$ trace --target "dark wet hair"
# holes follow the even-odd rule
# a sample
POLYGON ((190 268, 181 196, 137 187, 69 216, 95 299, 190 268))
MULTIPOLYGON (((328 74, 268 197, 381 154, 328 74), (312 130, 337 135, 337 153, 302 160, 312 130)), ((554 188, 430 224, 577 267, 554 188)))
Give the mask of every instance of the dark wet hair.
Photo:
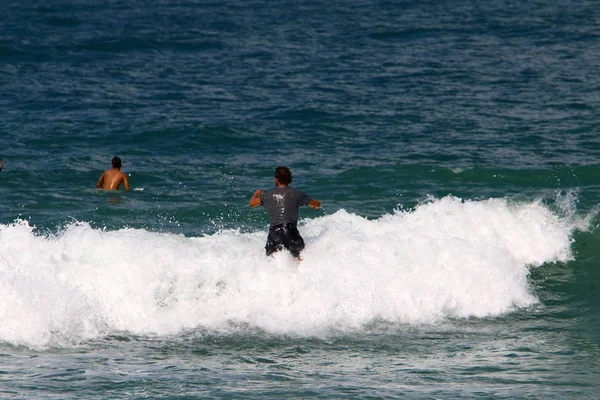
POLYGON ((289 168, 285 166, 278 166, 275 171, 275 177, 281 184, 288 185, 292 182, 292 174, 289 168))
POLYGON ((120 158, 116 156, 112 159, 112 164, 113 168, 121 168, 122 163, 120 158))

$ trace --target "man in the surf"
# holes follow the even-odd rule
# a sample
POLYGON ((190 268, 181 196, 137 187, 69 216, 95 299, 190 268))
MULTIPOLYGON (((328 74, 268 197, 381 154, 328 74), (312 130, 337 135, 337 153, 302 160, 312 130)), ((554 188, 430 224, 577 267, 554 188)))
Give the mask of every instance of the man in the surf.
POLYGON ((288 167, 284 166, 278 166, 275 171, 275 183, 276 187, 272 190, 263 191, 262 189, 256 190, 249 201, 249 205, 253 207, 261 205, 267 210, 270 220, 270 224, 269 231, 265 248, 267 257, 275 252, 285 249, 289 250, 291 254, 299 260, 301 260, 300 253, 304 248, 305 244, 297 228, 297 223, 300 206, 307 205, 314 209, 320 207, 321 203, 317 200, 312 198, 305 193, 288 186, 292 181, 292 174, 288 167))
POLYGON ((112 160, 112 169, 106 170, 104 171, 98 180, 96 186, 99 189, 111 190, 115 190, 119 189, 120 185, 123 184, 126 190, 130 190, 129 182, 126 174, 123 172, 121 170, 122 163, 120 157, 114 157, 112 160))

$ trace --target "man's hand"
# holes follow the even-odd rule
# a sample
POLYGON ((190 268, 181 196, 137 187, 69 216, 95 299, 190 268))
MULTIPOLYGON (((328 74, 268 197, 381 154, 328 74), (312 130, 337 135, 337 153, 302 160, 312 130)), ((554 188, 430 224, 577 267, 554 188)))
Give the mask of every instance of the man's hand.
POLYGON ((311 199, 308 205, 313 209, 319 208, 321 205, 320 201, 319 201, 315 199, 311 199))

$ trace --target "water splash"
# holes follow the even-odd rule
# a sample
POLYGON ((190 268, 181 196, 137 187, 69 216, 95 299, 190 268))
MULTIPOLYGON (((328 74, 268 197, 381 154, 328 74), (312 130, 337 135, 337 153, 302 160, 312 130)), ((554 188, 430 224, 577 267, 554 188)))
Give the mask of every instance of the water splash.
POLYGON ((307 244, 300 265, 287 253, 264 257, 265 231, 245 233, 234 230, 224 230, 212 235, 193 237, 128 228, 115 231, 94 229, 86 222, 72 222, 58 233, 39 235, 25 220, 0 226, 0 291, 3 295, 0 311, 0 341, 33 347, 70 344, 122 331, 138 334, 169 335, 192 329, 204 329, 226 332, 249 326, 276 333, 319 335, 332 331, 362 329, 375 320, 404 324, 435 323, 449 317, 458 318, 494 316, 537 303, 527 278, 530 269, 544 263, 571 260, 572 231, 584 228, 585 218, 578 218, 573 214, 559 216, 541 201, 513 203, 505 199, 466 201, 453 197, 425 201, 413 210, 400 210, 373 220, 340 210, 330 215, 302 221, 300 228, 307 244))

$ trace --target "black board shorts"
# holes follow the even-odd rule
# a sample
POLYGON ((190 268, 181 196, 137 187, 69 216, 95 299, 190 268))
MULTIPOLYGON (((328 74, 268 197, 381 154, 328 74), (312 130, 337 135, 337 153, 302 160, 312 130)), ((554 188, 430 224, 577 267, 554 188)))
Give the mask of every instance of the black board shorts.
POLYGON ((275 252, 280 251, 284 248, 290 251, 294 257, 299 257, 301 250, 303 250, 305 246, 303 239, 300 235, 296 223, 288 223, 270 227, 268 235, 267 242, 265 247, 267 257, 275 252))

